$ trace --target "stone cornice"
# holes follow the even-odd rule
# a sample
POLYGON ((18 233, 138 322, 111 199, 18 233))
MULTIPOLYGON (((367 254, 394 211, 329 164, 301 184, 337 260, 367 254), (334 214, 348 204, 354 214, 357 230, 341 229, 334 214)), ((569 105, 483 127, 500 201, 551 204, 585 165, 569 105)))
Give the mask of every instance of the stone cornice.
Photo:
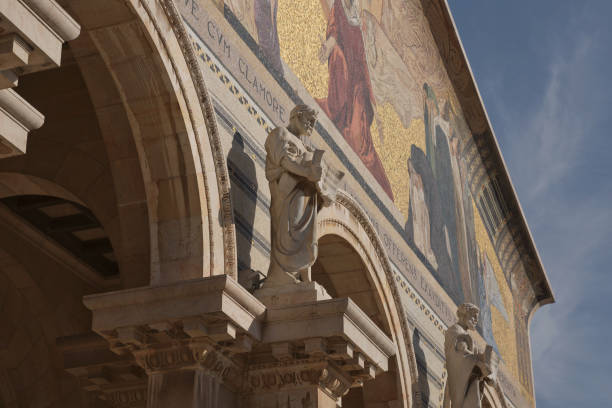
POLYGON ((166 285, 138 288, 87 296, 83 300, 85 305, 94 312, 92 327, 97 333, 106 333, 120 327, 133 327, 182 321, 189 317, 194 318, 207 315, 223 316, 226 320, 256 339, 261 339, 261 319, 265 311, 265 307, 233 279, 226 275, 220 275, 214 277, 174 283, 166 285))
POLYGON ((40 128, 44 121, 44 116, 33 107, 24 99, 11 89, 0 89, 0 158, 18 154, 26 152, 27 136, 30 131, 40 128))
POLYGON ((383 371, 387 370, 388 358, 396 353, 395 345, 367 316, 351 299, 347 298, 318 301, 314 303, 286 306, 276 309, 268 309, 262 339, 265 343, 272 343, 293 341, 306 337, 331 337, 335 336, 346 339, 379 369, 383 371), (304 328, 308 328, 308 332, 304 334, 304 328))

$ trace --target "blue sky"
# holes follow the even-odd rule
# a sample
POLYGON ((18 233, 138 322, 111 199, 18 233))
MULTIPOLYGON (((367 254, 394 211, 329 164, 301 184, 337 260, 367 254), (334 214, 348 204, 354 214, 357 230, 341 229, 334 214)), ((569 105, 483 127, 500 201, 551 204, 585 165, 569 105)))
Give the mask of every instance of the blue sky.
POLYGON ((612 354, 609 349, 612 338, 611 311, 612 277, 612 78, 612 0, 448 0, 465 49, 517 192, 555 294, 557 303, 543 307, 536 313, 531 325, 531 337, 537 404, 539 408, 560 407, 612 407, 612 354))

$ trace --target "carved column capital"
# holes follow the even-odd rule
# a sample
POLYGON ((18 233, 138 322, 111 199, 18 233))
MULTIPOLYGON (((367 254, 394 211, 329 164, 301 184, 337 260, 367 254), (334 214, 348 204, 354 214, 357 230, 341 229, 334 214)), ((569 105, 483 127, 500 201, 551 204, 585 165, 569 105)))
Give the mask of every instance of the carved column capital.
POLYGON ((205 339, 189 339, 162 345, 155 345, 132 351, 136 362, 149 374, 162 373, 172 371, 189 369, 193 370, 202 369, 210 376, 217 378, 230 388, 237 390, 241 388, 244 369, 241 364, 239 359, 232 355, 232 353, 205 339))
POLYGON ((245 391, 252 393, 288 390, 310 386, 316 386, 332 398, 336 400, 344 396, 353 385, 354 381, 350 374, 336 366, 331 362, 323 358, 317 358, 267 364, 253 365, 249 369, 245 391))

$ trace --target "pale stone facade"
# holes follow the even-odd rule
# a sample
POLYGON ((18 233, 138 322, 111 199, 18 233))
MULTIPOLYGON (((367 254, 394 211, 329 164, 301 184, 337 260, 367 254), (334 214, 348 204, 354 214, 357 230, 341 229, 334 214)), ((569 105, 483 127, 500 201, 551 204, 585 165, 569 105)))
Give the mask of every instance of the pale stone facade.
MULTIPOLYGON (((442 406, 445 384, 444 333, 453 323, 456 303, 423 264, 423 258, 395 243, 397 234, 378 221, 380 209, 391 201, 366 169, 348 174, 333 201, 316 213, 317 260, 312 267, 312 281, 272 290, 260 284, 269 261, 269 192, 263 169, 265 152, 249 132, 264 137, 275 126, 286 126, 296 100, 317 104, 281 59, 267 72, 251 44, 230 33, 230 23, 253 8, 278 4, 274 1, 170 0, 0 0, 0 407, 348 407, 383 408, 442 406), (252 84, 254 71, 261 82, 256 92, 245 92, 245 83, 252 84), (286 72, 281 85, 272 86, 277 70, 286 72), (364 184, 380 204, 361 194, 364 184), (294 96, 274 92, 282 87, 294 90, 294 96)), ((475 179, 494 169, 511 212, 494 237, 506 251, 499 263, 513 266, 511 291, 518 321, 528 321, 536 308, 554 301, 482 107, 444 1, 423 0, 419 9, 428 23, 470 129, 481 136, 470 151, 475 179)), ((482 407, 534 407, 528 327, 511 324, 508 350, 520 345, 515 364, 500 365, 498 387, 484 387, 482 407)), ((359 160, 347 142, 338 137, 336 148, 328 148, 330 163, 342 170, 359 160)), ((330 119, 319 115, 323 130, 334 127, 330 119)), ((316 127, 316 143, 326 141, 316 127)), ((476 342, 486 342, 480 334, 473 334, 476 342)))

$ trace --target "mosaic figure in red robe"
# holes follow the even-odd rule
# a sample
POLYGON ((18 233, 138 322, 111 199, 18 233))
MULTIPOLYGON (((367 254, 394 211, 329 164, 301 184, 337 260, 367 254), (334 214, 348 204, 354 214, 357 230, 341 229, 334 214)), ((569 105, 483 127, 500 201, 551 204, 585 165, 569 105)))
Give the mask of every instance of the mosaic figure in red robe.
POLYGON ((357 154, 387 194, 393 201, 393 195, 390 184, 380 159, 374 147, 370 127, 374 118, 374 108, 375 102, 368 71, 363 38, 361 28, 360 9, 358 5, 358 0, 335 0, 329 15, 326 38, 318 55, 322 62, 328 61, 329 77, 328 94, 327 98, 316 100, 336 126, 350 146, 357 154))

